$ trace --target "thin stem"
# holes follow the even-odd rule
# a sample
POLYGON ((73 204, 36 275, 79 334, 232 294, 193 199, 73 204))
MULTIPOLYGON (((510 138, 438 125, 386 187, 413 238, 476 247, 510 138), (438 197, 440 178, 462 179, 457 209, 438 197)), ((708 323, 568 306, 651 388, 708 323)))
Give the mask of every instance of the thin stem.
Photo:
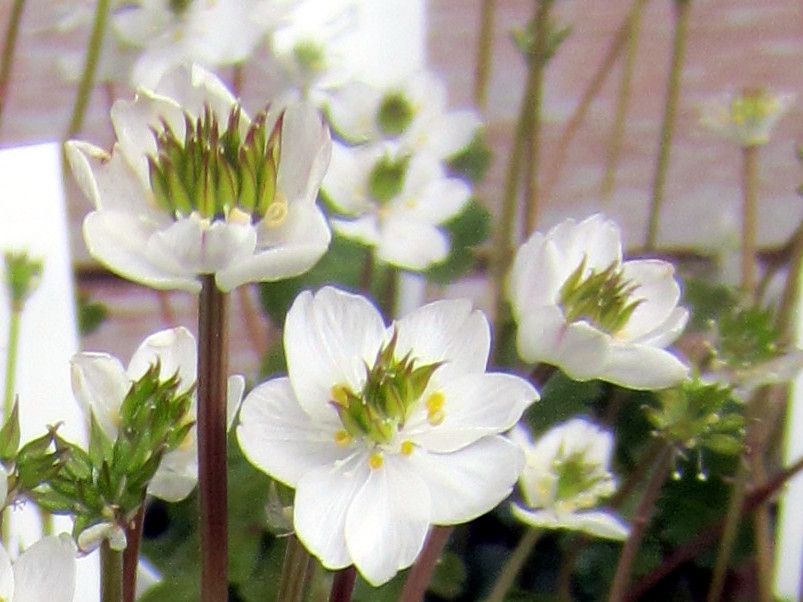
POLYGON ((160 318, 165 326, 170 327, 175 327, 178 323, 175 311, 171 304, 170 293, 169 291, 159 290, 156 293, 159 305, 160 318))
POLYGON ((374 276, 375 268, 375 260, 373 251, 369 249, 365 256, 365 257, 360 275, 359 286, 361 291, 366 294, 370 294, 372 281, 374 276))
POLYGON ((607 150, 605 171, 601 191, 601 195, 604 201, 609 201, 615 188, 616 174, 621 154, 631 94, 631 86, 635 65, 643 12, 643 4, 637 2, 633 8, 633 13, 628 22, 628 32, 625 56, 617 98, 616 112, 607 150))
POLYGON ((101 577, 101 602, 122 602, 122 552, 111 549, 108 540, 104 540, 100 547, 101 577))
POLYGON ((758 146, 747 146, 742 149, 743 162, 742 167, 743 204, 742 209, 741 277, 741 287, 749 296, 754 294, 756 286, 756 265, 755 261, 756 245, 757 215, 758 146))
POLYGON ((2 124, 2 116, 6 101, 11 72, 13 64, 19 28, 25 0, 15 0, 10 14, 2 52, 2 58, 0 58, 0 124, 2 124))
POLYGON ((788 243, 790 257, 788 261, 789 269, 785 287, 782 293, 776 316, 776 326, 780 333, 780 345, 788 345, 793 341, 795 334, 796 307, 800 292, 801 269, 803 262, 803 221, 802 221, 788 243))
POLYGON ((656 461, 655 467, 631 524, 631 530, 622 550, 616 570, 609 596, 609 602, 621 602, 627 590, 630 579, 632 567, 635 560, 647 527, 655 510, 658 498, 671 466, 672 449, 667 443, 656 461))
POLYGON ((548 199, 562 173, 568 154, 568 150, 593 101, 599 93, 628 39, 631 21, 635 16, 649 0, 634 0, 633 5, 617 31, 600 65, 590 81, 583 94, 577 107, 569 119, 560 137, 554 157, 551 174, 544 187, 542 196, 548 199))
POLYGON ((139 553, 143 529, 145 509, 145 501, 144 498, 135 516, 127 526, 125 530, 127 545, 123 553, 123 557, 122 561, 123 565, 122 587, 123 591, 123 602, 134 602, 136 598, 137 572, 139 560, 139 553))
POLYGON ((580 537, 574 537, 570 542, 571 544, 568 550, 564 554, 561 563, 558 579, 558 599, 562 602, 571 602, 572 598, 571 589, 572 581, 571 579, 579 552, 587 546, 588 542, 588 538, 582 536, 580 537))
POLYGON ((16 384, 16 366, 18 357, 19 339, 21 321, 22 307, 16 304, 12 304, 9 320, 9 327, 5 376, 5 387, 3 412, 4 423, 10 419, 13 408, 16 384))
POLYGON ((396 317, 396 309, 397 293, 399 286, 400 271, 396 268, 388 264, 384 266, 384 280, 383 285, 379 293, 380 298, 378 300, 381 311, 388 319, 392 319, 396 317))
POLYGON ((534 231, 537 223, 539 203, 539 168, 541 149, 542 112, 545 68, 548 60, 547 53, 550 14, 553 0, 536 0, 535 33, 535 43, 530 60, 535 63, 531 68, 533 72, 533 84, 530 110, 530 134, 525 141, 525 149, 527 173, 525 180, 525 206, 524 221, 528 235, 534 231))
POLYGON ((356 581, 356 570, 353 565, 337 572, 333 579, 329 602, 350 602, 352 597, 353 592, 356 581))
POLYGON ((648 229, 645 244, 645 251, 653 252, 656 247, 660 214, 664 199, 666 181, 669 167, 671 150, 680 95, 681 78, 686 51, 689 17, 691 10, 691 0, 674 0, 675 20, 672 57, 667 89, 656 168, 652 186, 652 193, 648 221, 648 229))
POLYGON ((294 534, 288 537, 277 598, 277 602, 303 602, 311 576, 314 570, 314 563, 313 558, 294 534))
POLYGON ((252 297, 253 285, 250 284, 245 286, 241 286, 237 291, 239 303, 246 329, 246 335, 250 343, 254 353, 260 361, 265 357, 268 349, 265 323, 255 306, 252 297))
POLYGON ((228 343, 227 295, 217 289, 213 274, 204 276, 199 302, 198 411, 197 419, 202 561, 201 572, 202 602, 226 602, 228 598, 227 529, 227 427, 226 415, 228 343))
POLYGON ((487 599, 486 602, 503 602, 507 594, 515 584, 517 578, 530 555, 541 534, 540 532, 532 528, 528 528, 508 558, 487 599))
POLYGON ((110 8, 111 0, 98 0, 95 13, 93 25, 81 79, 79 83, 78 92, 69 124, 66 138, 72 138, 81 130, 91 94, 95 81, 95 76, 100 57, 110 8))
POLYGON ((454 529, 453 527, 435 526, 430 532, 422 552, 406 578, 399 602, 421 602, 424 598, 435 568, 454 529))
POLYGON ((495 305, 495 317, 494 332, 497 333, 495 355, 498 357, 505 344, 504 337, 499 335, 502 331, 509 312, 505 299, 504 291, 506 275, 512 253, 517 211, 518 189, 524 156, 525 143, 531 132, 531 110, 535 93, 537 70, 537 61, 530 61, 527 80, 514 135, 513 145, 508 163, 502 203, 501 216, 497 227, 494 247, 497 253, 493 256, 492 270, 494 281, 495 305))
POLYGON ((487 91, 492 61, 493 35, 495 16, 496 0, 482 0, 480 28, 476 62, 473 96, 475 106, 483 111, 487 108, 487 91))
POLYGON ((665 442, 661 439, 655 438, 644 453, 621 487, 614 493, 608 501, 608 504, 613 508, 618 508, 630 494, 641 482, 662 452, 665 446, 665 442))

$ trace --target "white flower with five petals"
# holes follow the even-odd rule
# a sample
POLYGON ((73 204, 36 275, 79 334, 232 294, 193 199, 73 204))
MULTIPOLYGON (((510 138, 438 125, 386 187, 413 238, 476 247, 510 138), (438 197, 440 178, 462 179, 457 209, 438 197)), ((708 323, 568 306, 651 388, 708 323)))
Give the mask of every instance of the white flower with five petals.
POLYGON ((578 223, 569 218, 544 234, 536 231, 518 251, 508 280, 508 292, 514 317, 518 325, 517 345, 520 356, 528 362, 543 362, 555 365, 576 380, 601 379, 634 389, 659 389, 675 385, 686 377, 688 369, 675 355, 664 349, 680 335, 688 319, 688 311, 678 306, 680 290, 672 264, 659 260, 641 260, 623 261, 620 231, 615 223, 598 214, 578 223))
MULTIPOLYGON (((141 378, 158 360, 160 367, 160 379, 165 380, 177 374, 179 378, 179 393, 185 392, 196 383, 197 351, 195 338, 187 329, 181 327, 158 332, 147 337, 133 355, 127 369, 113 356, 103 353, 81 352, 71 359, 71 375, 74 394, 86 413, 93 415, 106 436, 113 442, 117 437, 121 406, 133 382, 141 378)), ((148 493, 170 502, 179 501, 191 493, 197 482, 198 469, 196 431, 194 426, 178 448, 165 454, 148 488, 148 493)), ((241 375, 229 376, 227 403, 228 424, 231 425, 244 390, 244 380, 241 375)), ((187 420, 195 420, 196 407, 194 401, 187 420)))
POLYGON ((23 552, 13 565, 5 548, 0 544, 0 601, 7 602, 72 602, 75 588, 75 547, 69 535, 64 534, 60 536, 49 536, 43 538, 23 552))
POLYGON ((66 147, 72 170, 82 190, 97 208, 84 220, 84 236, 90 254, 115 273, 155 288, 200 291, 200 275, 214 274, 218 288, 226 292, 246 282, 279 280, 297 275, 309 269, 327 249, 331 235, 325 218, 315 203, 318 189, 328 164, 331 144, 328 130, 315 110, 304 104, 293 104, 282 110, 269 110, 253 123, 218 78, 195 65, 191 70, 181 69, 166 76, 154 91, 140 90, 134 101, 117 101, 112 109, 112 120, 118 139, 111 153, 85 142, 69 141, 66 147))
POLYGON ((795 94, 777 94, 762 88, 744 90, 739 93, 725 95, 711 100, 703 106, 700 122, 703 127, 737 143, 743 147, 750 147, 766 145, 776 124, 792 106, 795 100, 795 94))
POLYGON ((609 497, 615 490, 615 480, 610 471, 610 462, 613 449, 613 438, 611 433, 603 430, 587 420, 576 418, 552 428, 534 443, 527 429, 519 424, 511 433, 511 439, 519 444, 524 451, 526 462, 519 481, 525 505, 515 503, 511 506, 513 515, 534 528, 578 530, 598 537, 613 539, 626 539, 630 528, 612 513, 600 510, 592 510, 602 498, 609 497))
POLYGON ((289 377, 271 380, 255 388, 244 401, 236 434, 244 453, 252 463, 281 482, 295 488, 294 525, 299 540, 330 569, 340 569, 353 564, 371 584, 379 585, 391 579, 398 571, 412 564, 421 550, 430 525, 445 525, 466 522, 490 510, 509 494, 522 466, 521 450, 499 434, 512 427, 537 394, 529 383, 512 375, 485 372, 490 342, 488 321, 466 301, 441 301, 429 304, 386 327, 379 313, 366 299, 326 287, 314 295, 306 291, 297 298, 287 316, 284 338, 289 377))

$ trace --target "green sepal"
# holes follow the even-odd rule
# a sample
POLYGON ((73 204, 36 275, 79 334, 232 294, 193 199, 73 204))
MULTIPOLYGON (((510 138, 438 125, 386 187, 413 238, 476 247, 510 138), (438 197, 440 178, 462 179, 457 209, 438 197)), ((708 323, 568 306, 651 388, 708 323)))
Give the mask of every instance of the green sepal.
POLYGON ((18 399, 16 399, 8 419, 0 430, 0 460, 4 463, 8 463, 16 457, 20 441, 20 431, 19 420, 18 399))

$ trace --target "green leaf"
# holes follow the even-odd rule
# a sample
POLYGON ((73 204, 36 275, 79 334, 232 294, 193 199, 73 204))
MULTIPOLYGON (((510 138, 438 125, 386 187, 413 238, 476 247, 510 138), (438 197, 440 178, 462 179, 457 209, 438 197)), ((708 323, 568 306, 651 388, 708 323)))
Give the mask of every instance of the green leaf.
POLYGON ((573 380, 560 371, 556 371, 547 382, 541 392, 541 399, 528 408, 526 419, 534 434, 538 434, 559 423, 579 414, 587 414, 592 404, 601 396, 603 389, 599 381, 578 382, 573 380))
POLYGON ((460 151, 447 159, 448 168, 452 172, 457 175, 463 176, 473 184, 477 184, 484 180, 487 171, 491 164, 493 156, 490 148, 487 143, 484 131, 480 130, 474 137, 466 148, 460 151))
POLYGON ((445 261, 432 267, 424 272, 424 276, 429 280, 438 284, 447 284, 453 282, 472 271, 476 263, 474 248, 485 241, 490 234, 491 215, 480 203, 476 198, 472 198, 460 214, 445 224, 445 228, 451 239, 451 251, 445 261))
POLYGON ((448 600, 453 600, 459 597, 465 589, 467 578, 467 573, 466 568, 462 560, 458 555, 451 552, 445 552, 437 564, 428 590, 439 597, 448 600))

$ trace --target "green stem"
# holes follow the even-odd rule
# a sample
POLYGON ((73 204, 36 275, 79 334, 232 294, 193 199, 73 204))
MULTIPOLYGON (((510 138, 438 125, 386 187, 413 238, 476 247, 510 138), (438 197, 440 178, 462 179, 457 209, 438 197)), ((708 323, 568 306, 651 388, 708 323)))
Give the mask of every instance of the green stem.
POLYGON ((487 92, 491 66, 493 43, 493 35, 495 16, 496 0, 482 0, 480 28, 476 62, 473 96, 476 107, 484 111, 487 106, 487 92))
POLYGON ((544 187, 542 196, 550 199, 551 193, 561 176, 568 154, 568 150, 594 99, 596 98, 627 42, 632 20, 649 0, 635 0, 633 5, 617 31, 613 40, 599 67, 592 77, 582 96, 578 105, 569 119, 559 139, 554 157, 552 172, 544 187))
POLYGON ((756 146, 743 147, 742 181, 743 191, 742 224, 741 264, 741 285, 744 292, 749 295, 753 296, 756 286, 756 265, 755 261, 756 245, 757 215, 758 150, 756 146))
POLYGON ((648 252, 653 252, 656 247, 660 215, 665 193, 665 186, 669 167, 671 150, 680 95, 681 79, 687 44, 689 16, 691 11, 691 0, 675 0, 675 21, 672 58, 665 103, 656 168, 652 186, 652 193, 648 221, 648 229, 644 248, 648 252))
POLYGON ((383 285, 379 293, 380 297, 378 300, 380 309, 385 317, 390 320, 396 317, 397 303, 397 293, 399 286, 400 271, 396 268, 386 263, 383 270, 384 272, 384 280, 383 285))
POLYGON ((601 195, 604 201, 609 201, 614 192, 617 168, 621 155, 627 116, 631 94, 631 88, 636 58, 643 13, 643 4, 637 3, 633 8, 633 13, 628 23, 628 33, 625 57, 620 84, 618 91, 615 117, 611 132, 606 159, 605 173, 602 184, 601 195))
POLYGON ((487 599, 486 602, 503 602, 507 594, 515 584, 517 578, 530 555, 541 534, 540 532, 531 528, 528 528, 508 558, 487 599))
POLYGON ((2 116, 6 101, 11 72, 14 58, 20 23, 24 5, 24 0, 15 0, 10 14, 2 52, 2 58, 0 58, 0 124, 2 124, 2 116))
POLYGON ((201 582, 202 602, 226 602, 228 598, 227 523, 227 420, 226 415, 228 352, 228 328, 227 295, 216 288, 214 274, 203 277, 203 283, 199 301, 198 406, 197 421, 202 563, 201 570, 201 582))
POLYGON ((78 92, 71 116, 66 138, 72 138, 81 130, 91 94, 95 81, 95 75, 97 70, 110 9, 111 0, 98 0, 96 8, 92 30, 81 79, 79 83, 78 92))
POLYGON ((104 540, 101 545, 100 550, 101 574, 101 602, 122 602, 122 552, 111 549, 108 540, 104 540))
POLYGON ((352 565, 335 573, 329 598, 329 602, 350 602, 352 597, 353 592, 356 581, 356 568, 352 565))
POLYGON ((530 110, 530 134, 525 141, 525 163, 527 170, 525 181, 525 199, 524 220, 527 235, 535 231, 537 223, 539 203, 539 167, 541 151, 542 112, 545 68, 548 60, 547 53, 547 39, 549 32, 549 24, 551 8, 554 0, 536 0, 535 33, 535 43, 530 60, 535 63, 531 68, 533 72, 533 84, 530 110))
POLYGON ((287 537, 287 542, 282 570, 282 575, 278 591, 277 602, 303 602, 314 568, 313 558, 307 551, 295 535, 287 537))
POLYGON ((434 526, 430 532, 422 552, 406 578, 399 602, 421 602, 424 598, 436 566, 455 527, 447 526, 434 526))
POLYGON ((656 464, 631 524, 630 532, 621 553, 608 599, 609 602, 623 602, 630 580, 631 571, 647 527, 655 510, 659 495, 670 469, 673 450, 667 443, 656 460, 656 464))
POLYGON ((10 313, 5 376, 5 387, 3 412, 4 423, 10 418, 13 408, 16 384, 16 368, 18 356, 20 327, 21 323, 22 307, 16 304, 12 304, 10 313))
POLYGON ((139 553, 144 522, 145 506, 145 500, 143 495, 143 499, 139 509, 131 522, 127 525, 125 530, 127 545, 123 553, 123 602, 134 602, 136 598, 137 572, 139 561, 139 553))

